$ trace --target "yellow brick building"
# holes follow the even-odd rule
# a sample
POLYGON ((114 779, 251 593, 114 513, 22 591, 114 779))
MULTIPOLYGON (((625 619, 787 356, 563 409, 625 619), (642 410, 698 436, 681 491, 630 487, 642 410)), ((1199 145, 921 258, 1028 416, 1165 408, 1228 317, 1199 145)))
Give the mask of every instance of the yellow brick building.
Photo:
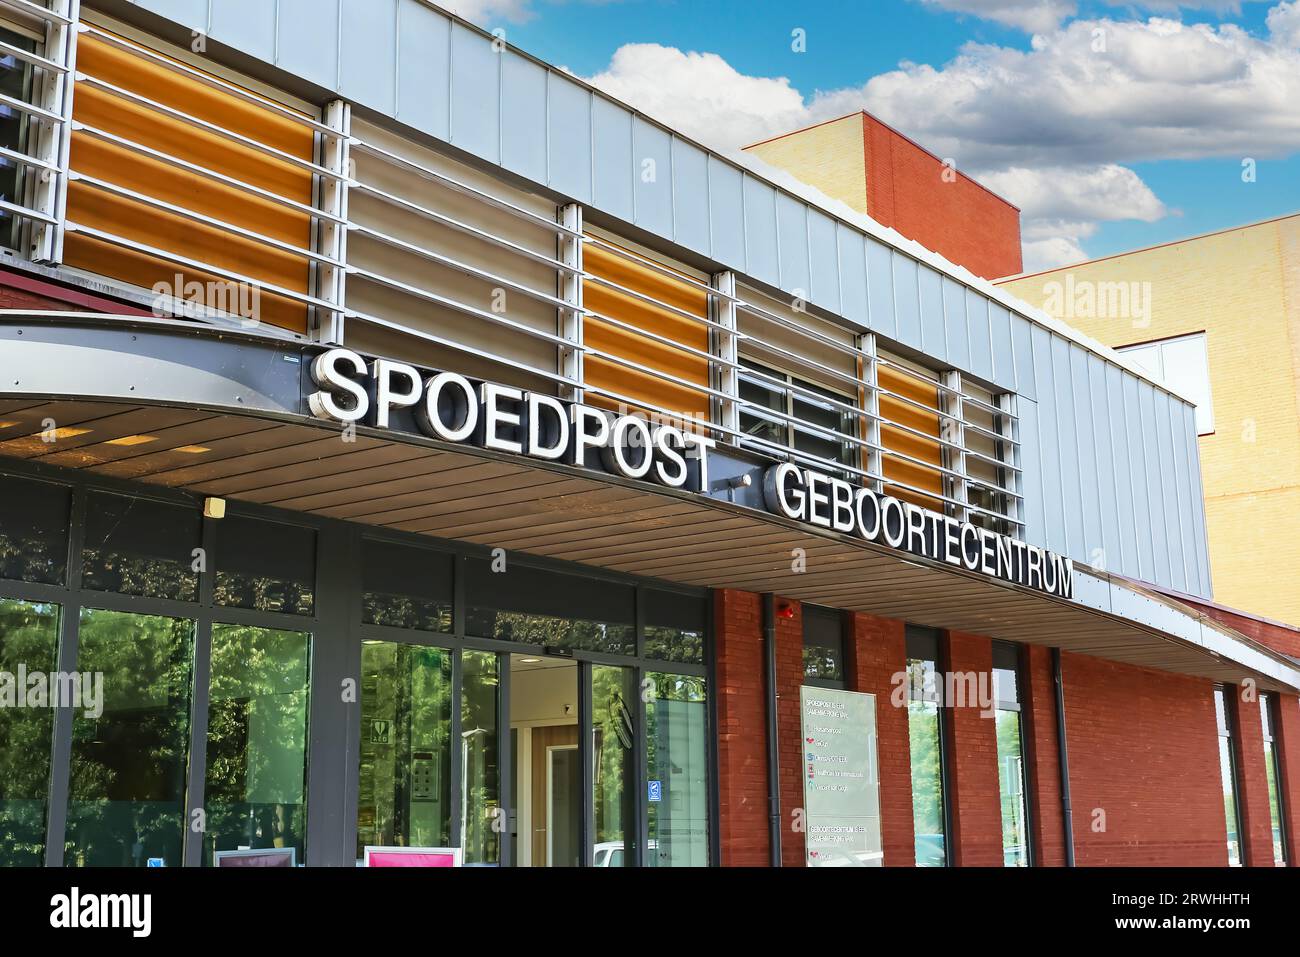
POLYGON ((1289 624, 1300 624, 1300 388, 1300 213, 1051 271, 1012 278, 1001 283, 1018 295, 1113 348, 1134 347, 1133 358, 1155 363, 1175 387, 1195 382, 1199 345, 1203 345, 1208 367, 1208 403, 1197 409, 1202 431, 1200 441, 1215 601, 1289 624))

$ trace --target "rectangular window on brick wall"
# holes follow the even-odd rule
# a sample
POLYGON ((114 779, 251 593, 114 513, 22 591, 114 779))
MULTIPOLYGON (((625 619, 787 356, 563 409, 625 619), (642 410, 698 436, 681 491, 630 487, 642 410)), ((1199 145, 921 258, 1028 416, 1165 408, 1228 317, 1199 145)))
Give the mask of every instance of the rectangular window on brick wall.
POLYGON ((1228 857, 1229 866, 1242 867, 1240 815, 1237 797, 1237 777, 1232 738, 1233 732, 1233 716, 1227 700, 1227 689, 1223 686, 1215 686, 1214 699, 1218 730, 1221 782, 1225 815, 1228 857))
POLYGON ((804 604, 802 611, 803 643, 802 656, 805 683, 844 688, 845 668, 845 645, 841 613, 833 609, 804 604))
POLYGON ((1026 867, 1031 863, 1024 764, 1024 744, 1019 697, 1019 647, 1012 644, 997 642, 993 644, 993 687, 996 715, 996 734, 1004 866, 1026 867))
POLYGON ((941 685, 938 668, 938 632, 909 625, 906 632, 906 648, 908 691, 908 721, 916 864, 922 867, 941 867, 947 864, 946 766, 942 724, 940 717, 941 685))

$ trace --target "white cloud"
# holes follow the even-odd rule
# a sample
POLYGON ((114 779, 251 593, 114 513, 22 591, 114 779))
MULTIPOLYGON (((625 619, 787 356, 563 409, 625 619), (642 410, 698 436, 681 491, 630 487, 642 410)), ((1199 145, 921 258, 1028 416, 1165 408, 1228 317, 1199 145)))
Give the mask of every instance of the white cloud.
POLYGON ((1064 19, 1073 15, 1077 9, 1075 0, 922 0, 926 5, 941 8, 955 13, 972 15, 1004 24, 1032 33, 1045 32, 1053 29, 1064 19))
POLYGON ((1169 212, 1128 164, 1163 160, 1283 156, 1300 149, 1300 0, 1286 0, 1269 11, 1269 36, 1255 37, 1235 25, 1186 24, 1159 17, 1144 21, 1074 20, 1057 30, 1036 35, 1027 49, 972 43, 942 67, 907 62, 858 86, 804 95, 786 79, 745 75, 717 56, 645 43, 623 46, 592 83, 701 141, 724 151, 865 108, 1022 207, 1027 259, 1077 260, 1096 223, 1125 219, 1153 221, 1169 212))
POLYGON ((524 23, 532 19, 536 14, 532 7, 532 0, 439 0, 441 6, 469 21, 484 26, 497 21, 504 21, 512 23, 524 23))

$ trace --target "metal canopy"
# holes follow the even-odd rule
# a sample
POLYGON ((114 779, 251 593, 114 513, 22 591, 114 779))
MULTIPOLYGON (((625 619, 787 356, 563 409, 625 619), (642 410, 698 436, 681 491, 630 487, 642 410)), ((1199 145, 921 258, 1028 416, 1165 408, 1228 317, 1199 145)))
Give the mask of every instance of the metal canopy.
POLYGON ((0 317, 0 458, 78 470, 110 480, 127 480, 563 560, 695 586, 778 593, 790 598, 996 638, 1047 646, 1130 664, 1226 682, 1252 678, 1265 688, 1300 690, 1300 673, 1295 663, 1175 601, 1094 571, 1079 570, 1074 600, 1060 600, 828 532, 824 533, 721 498, 664 489, 560 464, 544 463, 360 427, 352 437, 301 412, 303 352, 316 347, 173 321, 131 321, 25 315, 0 317), (50 427, 63 430, 55 443, 41 437, 50 427), (804 571, 795 571, 797 550, 802 549, 804 571))

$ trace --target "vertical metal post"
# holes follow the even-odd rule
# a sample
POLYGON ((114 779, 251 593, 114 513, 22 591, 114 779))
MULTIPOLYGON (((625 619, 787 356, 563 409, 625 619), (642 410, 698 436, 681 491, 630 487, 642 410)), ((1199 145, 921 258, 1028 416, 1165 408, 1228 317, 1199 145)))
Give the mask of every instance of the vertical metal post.
POLYGON ((877 478, 869 478, 866 484, 879 494, 884 492, 881 418, 877 351, 875 334, 864 334, 861 343, 863 367, 862 380, 870 384, 865 389, 863 405, 866 418, 865 440, 868 444, 867 451, 866 471, 877 478))
POLYGON ((949 444, 942 447, 941 461, 947 461, 948 467, 958 475, 949 477, 950 497, 960 503, 955 508, 955 519, 965 522, 970 514, 967 507, 969 503, 965 451, 966 445, 964 427, 965 422, 961 372, 954 370, 942 373, 941 382, 949 391, 941 393, 941 406, 943 417, 941 428, 941 438, 949 444))
POLYGON ((763 625, 764 637, 768 775, 769 793, 769 840, 770 864, 773 868, 782 866, 782 831, 780 789, 778 700, 777 691, 775 595, 766 592, 763 596, 763 625))
POLYGON ((572 233, 561 234, 559 241, 559 259, 569 269, 561 272, 559 284, 559 295, 569 306, 559 308, 560 335, 570 345, 560 346, 558 360, 560 374, 578 384, 561 386, 561 397, 576 402, 582 401, 585 381, 584 359, 583 266, 583 241, 581 237, 583 226, 582 206, 576 204, 568 204, 559 210, 559 223, 572 233))
POLYGON ((734 272, 726 271, 712 275, 712 285, 721 295, 712 296, 714 320, 721 328, 711 329, 712 353, 722 361, 715 366, 713 380, 717 390, 726 394, 727 398, 713 400, 715 408, 714 421, 730 432, 721 433, 718 439, 729 444, 738 444, 739 420, 739 372, 736 366, 738 362, 738 323, 736 301, 736 281, 734 272))
POLYGON ((1055 646, 1052 650, 1052 659, 1057 727, 1058 759, 1060 777, 1063 820, 1063 834, 1065 849, 1065 862, 1067 867, 1075 867, 1075 854, 1068 758, 1068 741, 1066 729, 1063 679, 1061 649, 1055 646))
MULTIPOLYGON (((1004 477, 1000 479, 1004 485, 1020 495, 1024 494, 1021 470, 1023 466, 1020 451, 1020 442, 1017 395, 1013 393, 1003 393, 995 397, 995 401, 999 409, 1003 411, 998 430, 1006 439, 999 451, 999 458, 1011 466, 1004 477)), ((1022 507, 1022 500, 1009 495, 1007 505, 1007 515, 1010 521, 1009 534, 1022 538, 1025 533, 1025 513, 1022 507)))
POLYGON ((320 144, 320 164, 340 175, 341 179, 322 179, 320 183, 320 208, 333 218, 320 220, 318 250, 338 264, 317 263, 317 296, 341 310, 331 312, 318 307, 312 327, 313 338, 322 342, 343 343, 345 331, 346 283, 349 189, 352 176, 350 149, 351 107, 343 100, 334 100, 324 108, 323 120, 335 133, 322 134, 320 144))
POLYGON ((582 807, 579 830, 580 838, 580 867, 592 867, 594 862, 593 856, 595 829, 594 796, 594 739, 592 707, 592 664, 587 661, 578 661, 579 696, 579 738, 578 757, 581 769, 580 774, 582 807))
POLYGON ((36 68, 42 74, 34 92, 35 104, 61 118, 57 121, 33 117, 30 122, 36 131, 34 156, 41 165, 31 169, 36 175, 36 184, 30 195, 31 208, 51 218, 52 222, 32 221, 28 247, 31 260, 56 264, 62 257, 72 119, 77 36, 79 32, 79 0, 56 0, 51 6, 53 12, 67 19, 67 23, 51 20, 46 25, 43 55, 64 69, 59 71, 36 68))
POLYGON ((501 815, 497 823, 499 839, 499 864, 503 867, 513 867, 515 862, 510 840, 511 836, 511 813, 517 813, 511 797, 511 792, 516 756, 511 742, 510 711, 511 678, 510 657, 509 653, 501 653, 497 655, 498 665, 498 739, 499 807, 501 815))

